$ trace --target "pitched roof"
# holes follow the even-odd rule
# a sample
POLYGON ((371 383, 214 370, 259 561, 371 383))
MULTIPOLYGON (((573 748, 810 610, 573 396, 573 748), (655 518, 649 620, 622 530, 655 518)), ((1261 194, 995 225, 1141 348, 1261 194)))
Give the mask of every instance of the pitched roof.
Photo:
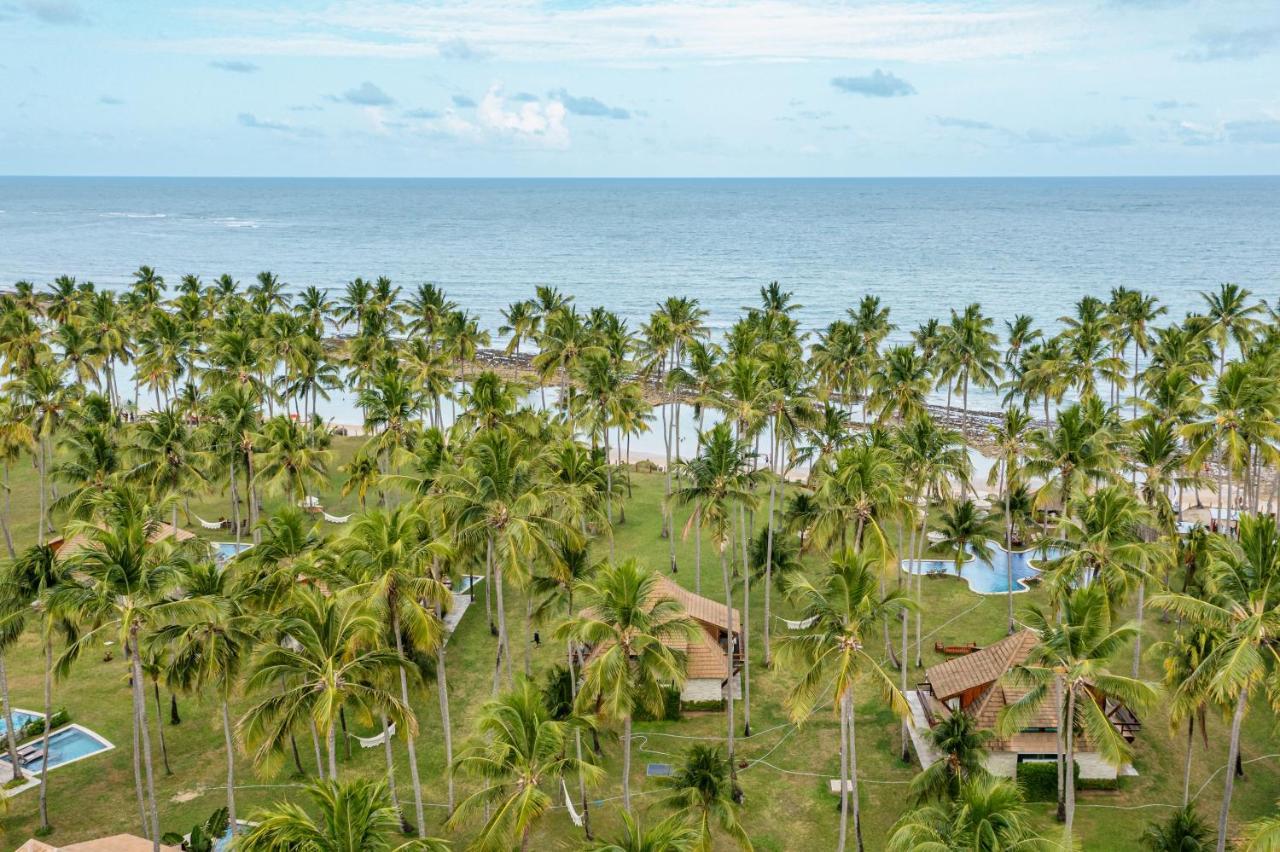
POLYGON ((935 665, 926 670, 925 677, 937 697, 944 701, 972 689, 989 684, 997 680, 1013 666, 1025 661, 1030 651, 1038 642, 1037 634, 1030 630, 1024 630, 1009 636, 982 650, 935 665))
MULTIPOLYGON (((59 558, 64 559, 78 551, 87 547, 90 542, 89 537, 82 532, 74 535, 69 538, 56 538, 49 543, 59 558)), ((172 537, 179 543, 195 538, 195 534, 187 530, 163 522, 158 524, 156 528, 148 538, 149 543, 154 543, 172 537)))
MULTIPOLYGON (((689 591, 661 574, 657 574, 655 588, 657 594, 674 599, 682 605, 689 616, 702 623, 728 630, 725 604, 701 596, 689 591)), ((734 608, 732 632, 741 632, 740 611, 734 608)))

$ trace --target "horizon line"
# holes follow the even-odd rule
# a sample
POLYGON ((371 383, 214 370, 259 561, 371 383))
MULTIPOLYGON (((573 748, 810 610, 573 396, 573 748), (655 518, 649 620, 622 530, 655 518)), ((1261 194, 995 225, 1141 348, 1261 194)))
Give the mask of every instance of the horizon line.
POLYGON ((28 179, 76 180, 81 179, 136 180, 349 180, 384 181, 410 180, 421 181, 590 181, 602 180, 619 181, 831 181, 836 180, 859 181, 891 180, 896 181, 923 180, 1027 180, 1176 179, 1279 178, 1278 173, 1097 174, 1051 174, 1029 175, 1002 174, 948 175, 587 175, 487 175, 463 176, 427 175, 269 175, 235 174, 216 175, 176 174, 153 175, 137 174, 0 174, 0 180, 28 179))

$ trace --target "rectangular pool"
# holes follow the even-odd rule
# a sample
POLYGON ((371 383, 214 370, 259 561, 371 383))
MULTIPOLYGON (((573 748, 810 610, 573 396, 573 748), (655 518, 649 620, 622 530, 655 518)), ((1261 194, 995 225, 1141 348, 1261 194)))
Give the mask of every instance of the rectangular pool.
POLYGON ((215 542, 213 545, 215 549, 215 555, 216 559, 219 564, 224 563, 229 561, 252 546, 252 542, 242 542, 238 544, 235 542, 215 542))
MULTIPOLYGON (((53 732, 49 738, 49 769, 74 762, 113 748, 113 744, 96 734, 81 726, 73 724, 53 732)), ((40 737, 23 744, 20 751, 28 754, 19 756, 25 770, 37 769, 43 764, 39 752, 42 742, 40 737)), ((0 762, 8 764, 8 756, 0 757, 0 762)))

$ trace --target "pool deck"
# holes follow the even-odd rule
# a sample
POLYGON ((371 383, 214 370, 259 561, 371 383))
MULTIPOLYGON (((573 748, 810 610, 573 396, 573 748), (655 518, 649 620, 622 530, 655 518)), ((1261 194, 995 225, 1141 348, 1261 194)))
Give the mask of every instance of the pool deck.
POLYGON ((446 629, 446 645, 449 638, 456 629, 462 618, 472 602, 475 587, 478 583, 483 581, 483 576, 469 575, 472 581, 467 591, 463 592, 453 592, 451 605, 448 612, 444 616, 442 620, 446 629))

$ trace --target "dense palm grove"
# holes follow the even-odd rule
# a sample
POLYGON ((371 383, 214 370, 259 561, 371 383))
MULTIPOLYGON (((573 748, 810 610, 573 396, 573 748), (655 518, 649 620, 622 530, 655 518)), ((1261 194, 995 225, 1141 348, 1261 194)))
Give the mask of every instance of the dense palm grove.
MULTIPOLYGON (((174 288, 145 266, 121 292, 62 277, 43 288, 21 281, 0 298, 0 448, 6 476, 32 467, 40 485, 35 541, 14 541, 7 501, 0 516, 10 559, 3 583, 4 647, 34 632, 44 653, 44 712, 91 648, 113 641, 128 661, 134 721, 134 799, 139 834, 161 841, 155 760, 164 747, 158 684, 214 707, 226 746, 226 815, 240 849, 435 849, 457 832, 472 849, 524 848, 561 795, 582 810, 585 849, 680 850, 752 844, 743 826, 735 737, 751 735, 751 663, 791 673, 791 719, 829 711, 840 720, 839 848, 863 848, 854 700, 870 689, 902 718, 901 748, 910 759, 905 692, 923 649, 922 575, 899 572, 898 559, 982 552, 989 542, 1059 549, 1042 574, 1050 605, 1017 610, 1010 590, 1006 619, 1037 631, 1040 645, 1010 676, 1029 690, 1000 720, 1010 731, 1047 701, 1058 716, 1058 802, 1068 844, 1077 805, 1070 759, 1082 731, 1118 767, 1132 752, 1091 701, 1075 701, 1084 683, 1139 710, 1166 701, 1187 732, 1187 757, 1206 712, 1231 720, 1223 765, 1236 765, 1242 716, 1252 699, 1280 703, 1280 533, 1272 516, 1280 483, 1280 328, 1266 306, 1233 284, 1204 295, 1202 312, 1171 322, 1154 298, 1129 289, 1082 299, 1052 334, 1024 315, 1000 327, 975 303, 910 331, 894 326, 889 308, 870 296, 815 335, 799 328, 791 295, 775 284, 717 341, 695 299, 668 298, 638 330, 603 307, 584 311, 551 287, 509 307, 498 333, 528 369, 499 375, 477 358, 492 341, 477 319, 431 284, 406 294, 386 279, 352 281, 337 299, 313 286, 295 293, 267 272, 249 286, 185 276, 174 288), (631 793, 632 720, 659 717, 686 672, 676 638, 696 629, 677 602, 654 594, 655 570, 683 570, 697 592, 711 569, 745 617, 741 690, 727 690, 723 740, 694 745, 680 757, 658 805, 639 811, 631 793), (492 634, 491 695, 472 731, 451 731, 445 615, 453 582, 477 574, 492 634), (651 560, 615 551, 613 531, 627 522, 631 439, 652 431, 665 445, 663 517, 651 560), (359 453, 336 473, 361 510, 343 527, 326 527, 298 506, 330 480, 332 429, 319 412, 335 390, 353 395, 368 431, 359 453), (388 735, 386 780, 343 777, 337 758, 350 717, 370 721, 408 747, 409 779, 396 778, 388 735), (205 544, 156 534, 187 518, 192 494, 221 494, 229 528, 254 545, 222 567, 205 544), (265 773, 288 767, 313 778, 304 802, 238 812, 235 753, 265 773), (621 831, 602 840, 592 829, 589 790, 620 783, 621 831), (563 661, 546 683, 529 679, 532 631, 563 647, 563 661), (440 819, 425 809, 421 773, 448 776, 448 805, 440 819), (410 700, 434 689, 442 730, 420 728, 410 700), (808 625, 781 637, 771 625, 776 594, 808 625), (1216 505, 1211 522, 1180 535, 1179 522, 1202 495, 1216 505), (418 766, 416 740, 442 738, 446 765, 418 766), (682 407, 698 423, 694 453, 679 453, 682 407), (974 482, 968 444, 994 459, 988 482, 974 482), (973 390, 1002 396, 1004 412, 971 412, 973 390), (49 544, 55 536, 84 536, 85 545, 63 559, 49 544), (696 562, 678 566, 675 543, 695 530, 696 562), (1143 658, 1162 661, 1163 684, 1140 679, 1143 658), (621 778, 606 779, 600 756, 620 750, 621 778), (1148 607, 1173 628, 1153 646, 1148 607), (763 598, 764 623, 751 624, 749 602, 763 598)), ((892 849, 1061 848, 1030 825, 1019 787, 983 770, 984 736, 960 713, 930 735, 945 758, 920 775, 887 844, 892 849)), ((1215 825, 1205 825, 1184 782, 1182 812, 1153 824, 1144 842, 1156 849, 1226 848, 1234 773, 1229 770, 1215 825)), ((1247 830, 1252 849, 1276 848, 1277 822, 1261 820, 1247 830)), ((47 768, 41 768, 40 821, 49 826, 47 768)), ((19 766, 12 720, 4 747, 19 766)))

